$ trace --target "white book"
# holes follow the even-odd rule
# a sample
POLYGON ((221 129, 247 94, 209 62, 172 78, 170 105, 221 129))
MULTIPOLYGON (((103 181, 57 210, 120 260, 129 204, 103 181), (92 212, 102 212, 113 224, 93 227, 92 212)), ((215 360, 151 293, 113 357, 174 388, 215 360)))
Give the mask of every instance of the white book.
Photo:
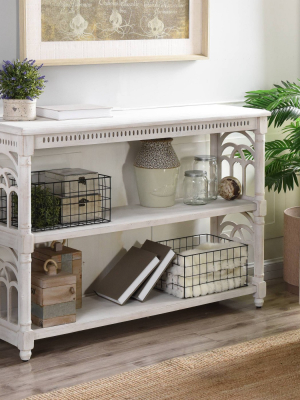
POLYGON ((159 243, 148 240, 142 245, 142 249, 153 253, 157 255, 160 261, 159 265, 157 267, 154 271, 145 281, 140 287, 133 295, 132 297, 139 301, 143 302, 149 294, 170 264, 175 257, 175 253, 170 247, 163 245, 159 243))
POLYGON ((37 106, 37 116, 57 120, 83 119, 101 118, 108 117, 112 117, 112 107, 105 107, 97 105, 87 105, 83 104, 81 105, 70 105, 48 106, 37 106))

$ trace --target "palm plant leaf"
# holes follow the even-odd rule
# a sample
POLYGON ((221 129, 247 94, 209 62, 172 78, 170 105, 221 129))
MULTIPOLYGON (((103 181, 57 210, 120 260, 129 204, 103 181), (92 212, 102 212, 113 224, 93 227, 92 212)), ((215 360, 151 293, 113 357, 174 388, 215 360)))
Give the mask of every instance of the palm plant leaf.
POLYGON ((261 90, 248 92, 246 95, 246 107, 264 109, 271 111, 271 115, 269 118, 269 127, 274 121, 274 126, 277 127, 282 126, 283 123, 288 120, 295 120, 300 117, 300 86, 294 83, 292 83, 288 82, 282 82, 282 86, 278 85, 274 85, 275 87, 269 90, 261 90))
POLYGON ((283 133, 287 134, 286 139, 290 142, 291 142, 290 150, 294 152, 299 152, 300 150, 300 121, 296 121, 287 126, 283 129, 283 133))
POLYGON ((275 157, 286 151, 290 151, 292 144, 292 143, 289 139, 286 139, 282 140, 276 140, 269 142, 266 143, 265 148, 265 157, 266 161, 270 160, 275 157))
MULTIPOLYGON (((285 140, 277 140, 269 142, 266 143, 265 148, 265 156, 266 162, 274 157, 279 155, 285 151, 290 151, 292 144, 291 140, 283 139, 285 140)), ((254 159, 253 155, 252 154, 249 150, 243 150, 243 153, 246 160, 250 160, 254 159)), ((235 156, 241 158, 240 152, 236 152, 235 156)))
POLYGON ((279 193, 283 189, 285 193, 288 190, 294 190, 294 185, 299 186, 297 175, 300 171, 300 153, 291 153, 289 154, 283 154, 279 156, 273 158, 272 161, 267 164, 266 169, 266 175, 265 184, 269 191, 273 188, 273 189, 279 193))

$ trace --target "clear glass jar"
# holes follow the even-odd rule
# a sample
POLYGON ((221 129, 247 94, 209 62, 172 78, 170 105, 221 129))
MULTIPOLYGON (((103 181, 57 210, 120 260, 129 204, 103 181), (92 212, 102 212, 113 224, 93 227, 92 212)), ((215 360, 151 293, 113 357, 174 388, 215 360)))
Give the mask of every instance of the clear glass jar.
POLYGON ((185 171, 184 184, 184 203, 188 205, 202 205, 207 204, 208 188, 208 184, 207 173, 204 171, 195 170, 185 171))
POLYGON ((208 186, 208 200, 215 200, 217 199, 218 191, 218 170, 217 157, 212 155, 198 155, 200 156, 195 156, 194 160, 193 169, 195 170, 199 170, 207 172, 208 186))

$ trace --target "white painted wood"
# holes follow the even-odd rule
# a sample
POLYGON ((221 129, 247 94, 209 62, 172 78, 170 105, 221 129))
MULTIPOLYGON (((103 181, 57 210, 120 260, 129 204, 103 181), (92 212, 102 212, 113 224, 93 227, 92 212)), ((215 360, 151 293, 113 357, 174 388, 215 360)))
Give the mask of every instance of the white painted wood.
MULTIPOLYGON (((65 238, 69 239, 100 234, 150 227, 205 218, 226 215, 230 213, 239 213, 256 210, 256 205, 253 201, 245 200, 238 200, 230 202, 220 198, 204 206, 187 206, 181 201, 177 201, 174 207, 166 208, 148 208, 137 205, 112 208, 112 222, 108 223, 61 229, 55 231, 55 239, 60 240, 65 238)), ((53 237, 53 232, 49 231, 34 233, 34 239, 35 243, 41 243, 51 241, 53 237)))
MULTIPOLYGON (((258 307, 262 306, 266 290, 264 278, 264 218, 266 210, 264 195, 264 140, 269 112, 238 107, 222 106, 215 105, 160 108, 159 109, 116 111, 114 118, 74 121, 54 121, 43 119, 32 122, 0 122, 0 152, 8 156, 15 168, 15 177, 18 184, 19 204, 19 227, 17 231, 9 225, 0 227, 0 245, 16 248, 17 280, 14 284, 19 293, 19 324, 16 331, 11 328, 12 323, 0 317, 0 338, 18 346, 22 360, 29 360, 35 339, 63 334, 124 321, 177 310, 252 293, 255 297, 255 303, 258 307), (229 132, 241 132, 252 143, 250 137, 246 131, 255 130, 254 156, 255 176, 255 198, 249 197, 231 202, 220 199, 202 207, 188 207, 179 202, 173 208, 161 209, 150 209, 132 205, 113 209, 111 223, 31 234, 31 158, 35 149, 49 149, 57 147, 76 146, 167 137, 178 137, 211 134, 211 152, 217 152, 219 164, 228 146, 221 147, 229 132), (98 298, 87 298, 75 324, 32 330, 31 323, 31 255, 35 243, 53 241, 53 234, 57 240, 68 238, 77 239, 88 236, 141 228, 147 228, 185 221, 193 221, 202 218, 211 218, 211 228, 212 232, 235 238, 238 232, 240 236, 238 240, 243 241, 242 228, 252 235, 249 241, 255 246, 253 285, 247 287, 198 298, 181 300, 165 294, 153 294, 153 298, 143 304, 134 301, 122 307, 98 298), (236 213, 244 216, 253 228, 245 224, 229 221, 224 223, 224 216, 236 213), (253 219, 249 213, 253 213, 253 219)), ((232 168, 235 160, 233 152, 227 158, 232 168)), ((248 164, 245 160, 237 159, 244 170, 248 164)), ((6 191, 11 191, 6 181, 6 191)), ((3 165, 3 172, 9 171, 3 165)), ((238 145, 237 150, 243 149, 238 145)))
POLYGON ((18 332, 10 329, 7 327, 5 327, 1 322, 0 329, 0 338, 5 341, 17 347, 18 345, 18 332))
POLYGON ((33 335, 31 329, 31 253, 34 251, 31 230, 31 156, 33 153, 33 138, 28 137, 28 139, 22 141, 21 152, 19 149, 18 168, 18 227, 19 235, 18 258, 18 279, 19 287, 18 291, 19 299, 18 297, 19 316, 18 318, 20 327, 18 337, 18 348, 20 351, 20 358, 25 361, 29 360, 31 356, 31 351, 34 345, 33 335))
MULTIPOLYGON (((72 132, 90 132, 108 129, 132 129, 142 127, 150 128, 159 126, 179 124, 209 123, 222 124, 216 127, 216 132, 250 130, 255 128, 250 127, 250 120, 254 118, 256 126, 258 117, 264 117, 269 115, 269 111, 223 105, 204 105, 202 106, 170 107, 153 109, 121 110, 117 110, 113 112, 113 118, 107 118, 61 121, 56 121, 47 119, 39 118, 35 121, 29 122, 5 122, 0 119, 0 132, 16 135, 31 135, 38 136, 50 134, 59 135, 72 132), (244 125, 237 125, 238 120, 242 121, 244 125)), ((130 140, 129 136, 125 136, 122 141, 130 140)), ((174 137, 173 132, 168 132, 170 137, 174 137)), ((83 144, 77 142, 72 146, 83 144)), ((52 147, 49 143, 48 147, 52 147)))
POLYGON ((266 284, 264 280, 264 228, 266 211, 265 192, 265 177, 264 173, 265 167, 265 135, 267 131, 267 118, 263 117, 258 120, 258 128, 255 132, 255 200, 257 204, 257 209, 254 213, 254 273, 253 284, 257 285, 257 290, 255 294, 255 303, 257 307, 262 307, 266 293, 266 284))
POLYGON ((18 231, 15 227, 14 229, 8 228, 2 224, 0 224, 0 245, 11 248, 17 248, 18 246, 18 231))
POLYGON ((47 328, 40 328, 33 326, 35 340, 74 332, 122 322, 151 316, 188 308, 210 303, 216 302, 232 298, 255 293, 256 287, 251 284, 247 287, 236 289, 230 291, 187 299, 180 299, 162 292, 155 290, 150 294, 149 299, 143 303, 133 300, 129 300, 123 307, 97 296, 92 296, 83 298, 83 308, 77 311, 77 323, 47 328))

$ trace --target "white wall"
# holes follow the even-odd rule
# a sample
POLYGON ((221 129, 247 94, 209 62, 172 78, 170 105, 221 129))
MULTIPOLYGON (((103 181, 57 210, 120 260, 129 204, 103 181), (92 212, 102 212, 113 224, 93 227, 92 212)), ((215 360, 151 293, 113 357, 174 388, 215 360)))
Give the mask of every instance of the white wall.
MULTIPOLYGON (((128 107, 224 101, 242 99, 245 91, 265 85, 265 48, 264 43, 261 39, 264 35, 264 13, 262 0, 211 0, 211 52, 210 61, 111 65, 51 67, 43 69, 49 80, 46 92, 41 98, 41 104, 50 104, 86 101, 124 107, 128 107)), ((0 61, 4 58, 15 58, 17 54, 16 32, 17 28, 16 5, 18 0, 0 0, 0 61)))
MULTIPOLYGON (((282 79, 296 80, 299 74, 300 52, 299 33, 300 4, 298 0, 211 0, 210 25, 210 57, 209 61, 133 64, 52 67, 43 68, 49 82, 45 92, 40 99, 40 104, 60 104, 86 102, 112 105, 116 107, 138 107, 217 102, 242 100, 246 91, 269 87, 282 79)), ((33 164, 35 168, 47 168, 54 162, 57 167, 84 167, 98 170, 113 176, 113 204, 119 205, 134 201, 136 194, 132 165, 138 145, 128 143, 91 148, 87 147, 79 154, 77 149, 60 149, 50 153, 46 151, 37 152, 33 164), (123 185, 122 170, 127 170, 127 177, 123 185)), ((207 220, 200 223, 191 223, 171 226, 158 229, 136 231, 96 237, 89 239, 73 241, 72 246, 84 249, 85 270, 90 272, 83 274, 84 288, 88 288, 92 281, 104 267, 121 254, 121 250, 146 237, 162 238, 193 232, 207 232, 208 227, 207 220)), ((18 58, 18 0, 0 0, 0 60, 18 58)), ((282 256, 282 211, 287 203, 287 196, 274 196, 270 193, 268 198, 270 204, 267 222, 266 259, 282 256)), ((204 137, 191 144, 189 138, 184 138, 174 141, 174 147, 180 158, 191 162, 194 154, 206 152, 208 148, 208 138, 204 137)), ((289 196, 289 204, 298 198, 289 196)), ((280 133, 271 131, 272 138, 280 133)))

